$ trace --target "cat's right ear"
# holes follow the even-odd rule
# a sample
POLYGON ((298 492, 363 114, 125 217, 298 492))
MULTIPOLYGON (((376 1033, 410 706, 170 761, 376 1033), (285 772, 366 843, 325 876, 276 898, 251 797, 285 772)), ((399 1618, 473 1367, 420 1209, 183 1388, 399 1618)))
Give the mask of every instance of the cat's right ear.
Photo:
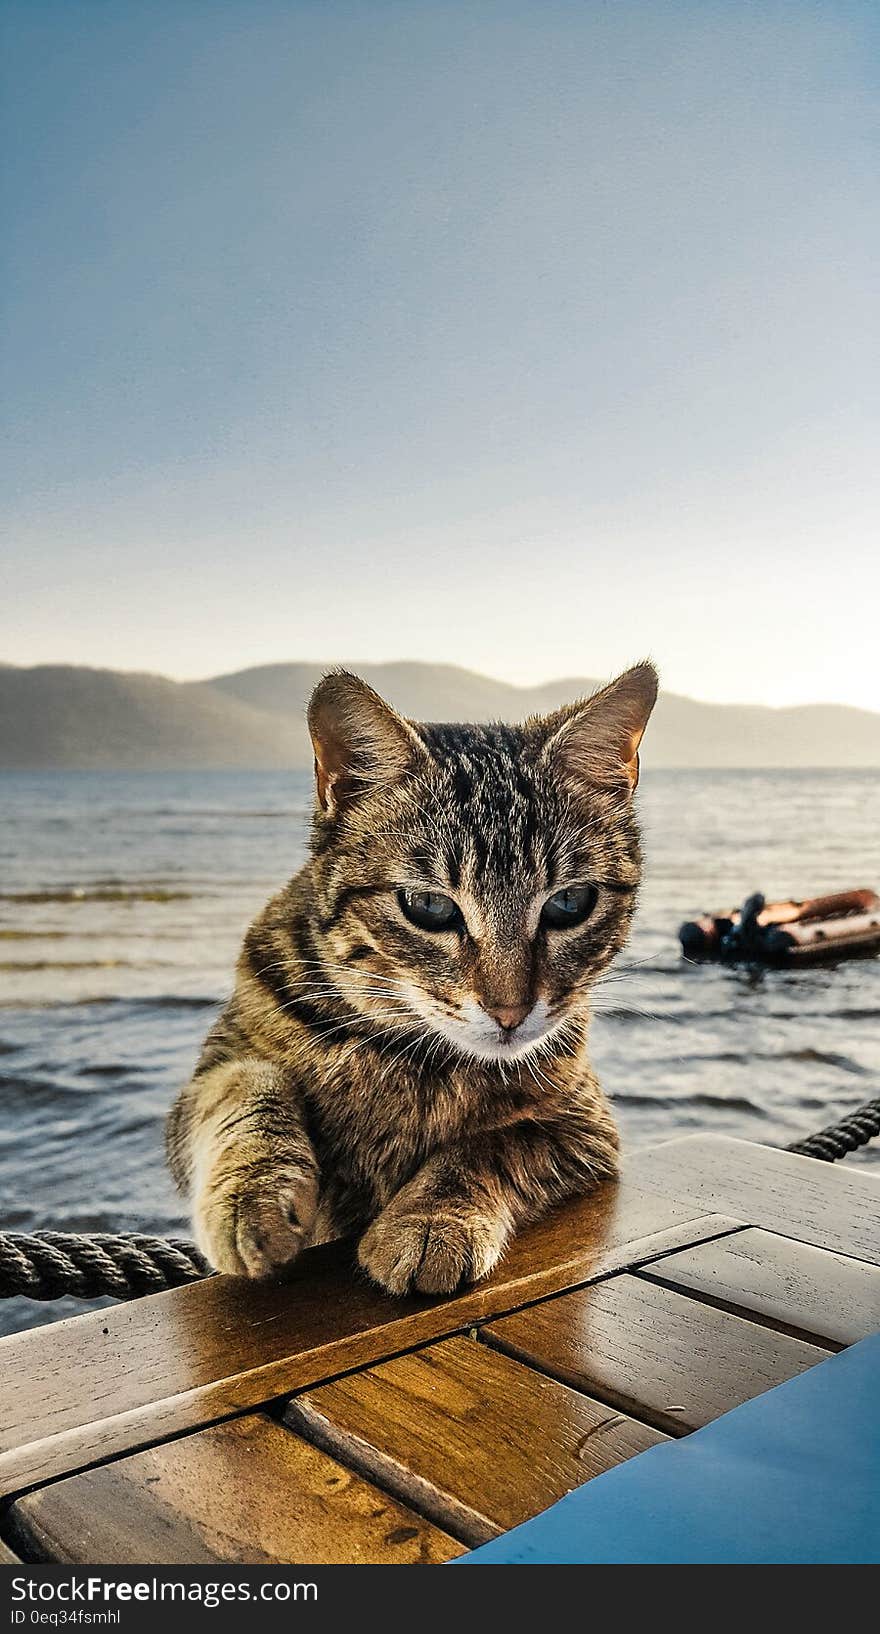
POLYGON ((639 746, 657 697, 659 677, 652 663, 645 661, 629 670, 588 698, 566 706, 537 725, 545 738, 544 754, 573 786, 593 785, 620 788, 630 795, 637 785, 639 774, 639 746))
POLYGON ((314 751, 316 788, 319 805, 327 816, 333 817, 364 794, 395 783, 427 752, 413 727, 359 677, 343 670, 325 675, 312 694, 308 710, 308 725, 314 751))

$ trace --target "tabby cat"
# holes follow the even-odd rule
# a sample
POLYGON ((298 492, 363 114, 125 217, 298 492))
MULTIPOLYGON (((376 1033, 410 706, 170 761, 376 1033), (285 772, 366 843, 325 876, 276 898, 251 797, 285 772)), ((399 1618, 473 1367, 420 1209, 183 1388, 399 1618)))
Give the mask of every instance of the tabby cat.
POLYGON ((316 688, 308 710, 318 788, 309 862, 270 902, 245 936, 233 997, 207 1038, 195 1075, 171 1112, 167 1142, 173 1175, 190 1197, 197 1241, 217 1269, 254 1278, 278 1273, 308 1244, 357 1232, 360 1265, 389 1291, 447 1292, 492 1270, 516 1227, 616 1172, 618 1141, 613 1118, 587 1058, 590 988, 628 937, 640 875, 639 833, 632 807, 640 741, 658 690, 654 668, 642 663, 590 698, 519 726, 421 725, 402 718, 356 675, 332 672, 316 688))

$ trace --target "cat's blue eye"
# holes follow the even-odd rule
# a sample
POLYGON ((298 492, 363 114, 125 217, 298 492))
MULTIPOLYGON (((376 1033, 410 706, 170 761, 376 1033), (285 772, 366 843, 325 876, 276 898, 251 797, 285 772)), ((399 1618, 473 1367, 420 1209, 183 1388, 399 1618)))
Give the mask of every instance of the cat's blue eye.
POLYGON ((571 886, 555 893, 545 901, 541 913, 541 922, 545 927, 553 929, 566 929, 583 923, 591 914, 598 899, 598 890, 594 885, 571 886))
POLYGON ((397 894, 401 911, 410 922, 422 929, 430 931, 439 931, 457 929, 462 922, 461 912, 454 900, 442 892, 429 890, 401 888, 397 894))

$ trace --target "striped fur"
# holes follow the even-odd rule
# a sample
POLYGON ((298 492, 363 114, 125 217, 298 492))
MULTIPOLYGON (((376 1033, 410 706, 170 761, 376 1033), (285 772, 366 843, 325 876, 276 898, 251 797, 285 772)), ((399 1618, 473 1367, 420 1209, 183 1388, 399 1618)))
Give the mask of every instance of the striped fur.
POLYGON ((309 862, 266 906, 244 938, 233 997, 208 1037, 195 1073, 168 1119, 168 1152, 175 1179, 190 1198, 198 1244, 220 1270, 254 1277, 278 1273, 306 1244, 358 1232, 360 1262, 368 1274, 390 1291, 448 1291, 491 1270, 516 1226, 616 1172, 617 1137, 610 1110, 591 1069, 587 1052, 590 987, 627 940, 640 874, 639 835, 632 808, 639 741, 657 693, 654 671, 642 664, 590 699, 519 727, 414 724, 403 720, 356 677, 333 673, 318 686, 310 707, 318 792, 309 862), (437 932, 415 926, 400 908, 399 889, 442 891, 460 910, 457 926, 437 932), (547 929, 543 905, 554 892, 583 884, 597 887, 596 907, 581 926, 547 929), (494 1014, 526 1014, 519 1025, 500 1026, 494 1014))

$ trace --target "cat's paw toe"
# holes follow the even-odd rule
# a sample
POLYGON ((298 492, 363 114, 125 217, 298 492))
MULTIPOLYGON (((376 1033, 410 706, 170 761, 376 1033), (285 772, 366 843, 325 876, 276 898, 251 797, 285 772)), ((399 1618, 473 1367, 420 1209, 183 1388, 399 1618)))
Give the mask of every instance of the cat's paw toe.
POLYGON ((398 1217, 380 1215, 361 1239, 358 1250, 359 1263, 371 1278, 391 1293, 400 1295, 412 1290, 427 1294, 449 1293, 486 1275, 500 1259, 506 1233, 494 1222, 435 1215, 413 1215, 398 1217))
POLYGON ((257 1278, 271 1277, 292 1264, 309 1241, 318 1206, 318 1179, 312 1172, 284 1170, 271 1178, 265 1178, 252 1190, 242 1189, 213 1197, 201 1211, 199 1245, 216 1269, 227 1274, 257 1278))

